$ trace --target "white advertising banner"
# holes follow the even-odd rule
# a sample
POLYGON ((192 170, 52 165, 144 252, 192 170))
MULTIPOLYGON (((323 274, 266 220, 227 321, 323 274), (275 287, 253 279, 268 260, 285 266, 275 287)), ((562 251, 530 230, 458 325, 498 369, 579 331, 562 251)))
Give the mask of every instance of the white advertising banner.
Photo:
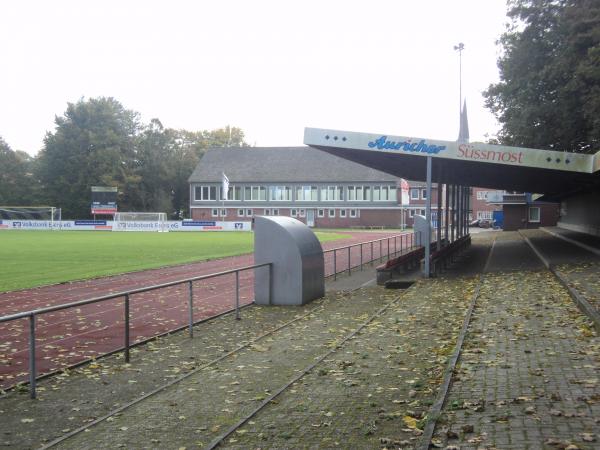
MULTIPOLYGON (((0 229, 46 230, 81 231, 96 231, 100 230, 109 231, 113 229, 113 221, 99 220, 52 221, 38 220, 6 220, 0 220, 0 229)), ((168 230, 173 232, 206 231, 251 231, 251 221, 229 222, 205 221, 167 221, 168 230)), ((136 222, 120 222, 120 226, 126 226, 129 231, 156 231, 165 227, 160 222, 144 221, 138 221, 136 222)))
POLYGON ((554 151, 496 145, 481 143, 458 143, 454 141, 442 141, 418 138, 354 132, 335 130, 311 128, 305 128, 304 139, 304 144, 311 146, 331 147, 401 154, 409 154, 417 156, 431 156, 435 158, 444 158, 487 163, 560 170, 575 172, 592 173, 600 168, 594 166, 594 155, 580 154, 558 151, 554 151))

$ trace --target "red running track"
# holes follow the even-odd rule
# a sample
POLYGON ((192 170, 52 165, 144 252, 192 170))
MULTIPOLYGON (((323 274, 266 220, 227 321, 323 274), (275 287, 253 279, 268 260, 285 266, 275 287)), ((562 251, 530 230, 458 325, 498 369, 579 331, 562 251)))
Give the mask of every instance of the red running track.
MULTIPOLYGON (((55 371, 124 347, 124 298, 120 298, 36 316, 36 362, 38 375, 55 371)), ((0 312, 4 315, 72 302, 153 285, 224 271, 254 264, 253 254, 183 265, 166 267, 102 278, 41 287, 32 289, 0 293, 0 312)), ((189 323, 189 289, 187 284, 183 284, 130 296, 130 342, 137 342, 184 326, 189 323)), ((28 379, 29 320, 22 319, 0 324, 0 389, 28 379)), ((214 316, 235 306, 235 273, 193 283, 194 299, 194 321, 214 316)), ((388 237, 394 235, 386 232, 356 232, 348 239, 323 243, 323 249, 327 250, 388 237)), ((240 304, 245 305, 253 301, 253 270, 240 273, 240 304)), ((374 259, 388 256, 388 240, 362 246, 362 262, 374 259)), ((400 238, 389 240, 389 254, 410 245, 411 235, 407 234, 400 238)), ((348 268, 348 251, 336 251, 336 266, 338 272, 348 268)), ((351 266, 359 266, 361 261, 361 245, 351 248, 350 256, 351 266)), ((333 275, 333 252, 325 253, 325 275, 333 275)))

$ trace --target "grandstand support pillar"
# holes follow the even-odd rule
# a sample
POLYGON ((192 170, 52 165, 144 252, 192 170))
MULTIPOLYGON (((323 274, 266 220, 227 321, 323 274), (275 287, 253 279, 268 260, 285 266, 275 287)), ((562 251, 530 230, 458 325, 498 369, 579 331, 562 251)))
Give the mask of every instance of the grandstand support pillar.
POLYGON ((466 200, 466 220, 465 225, 466 235, 470 234, 469 225, 470 220, 469 215, 470 210, 471 212, 471 198, 472 194, 471 187, 469 186, 467 187, 466 200))
POLYGON ((452 184, 454 185, 451 185, 451 197, 450 195, 451 203, 451 209, 450 213, 451 217, 451 241, 452 243, 455 239, 455 197, 456 185, 452 184))
POLYGON ((456 211, 458 214, 458 219, 456 220, 457 230, 458 230, 457 237, 460 239, 462 236, 463 206, 463 188, 462 186, 458 186, 458 192, 456 198, 457 202, 458 202, 457 206, 456 211))
POLYGON ((437 213, 436 218, 437 216, 436 224, 437 222, 437 251, 441 250, 442 222, 443 215, 442 214, 442 185, 439 181, 437 184, 437 213))
POLYGON ((427 156, 427 169, 426 177, 427 181, 426 190, 426 233, 425 240, 424 277, 429 279, 430 275, 430 265, 431 243, 431 202, 432 168, 432 156, 427 156))
POLYGON ((444 236, 448 244, 450 241, 449 236, 448 231, 449 233, 449 221, 448 223, 449 217, 449 185, 445 183, 444 188, 445 186, 444 192, 445 190, 445 206, 444 210, 445 216, 444 222, 445 230, 444 236))

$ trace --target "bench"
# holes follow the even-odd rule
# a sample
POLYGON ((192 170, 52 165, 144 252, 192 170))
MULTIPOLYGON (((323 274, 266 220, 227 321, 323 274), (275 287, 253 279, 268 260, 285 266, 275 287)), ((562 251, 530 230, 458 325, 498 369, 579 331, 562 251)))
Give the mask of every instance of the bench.
POLYGON ((376 267, 377 280, 377 284, 381 285, 392 278, 394 272, 402 270, 406 271, 415 266, 418 265, 419 261, 423 259, 425 250, 423 246, 416 249, 389 260, 383 264, 376 267))
MULTIPOLYGON (((454 257, 461 252, 471 244, 471 236, 467 235, 462 237, 438 250, 433 251, 430 256, 430 269, 431 273, 435 274, 439 273, 447 267, 448 262, 452 262, 454 257)), ((424 262, 424 258, 421 262, 421 266, 423 269, 424 262)))

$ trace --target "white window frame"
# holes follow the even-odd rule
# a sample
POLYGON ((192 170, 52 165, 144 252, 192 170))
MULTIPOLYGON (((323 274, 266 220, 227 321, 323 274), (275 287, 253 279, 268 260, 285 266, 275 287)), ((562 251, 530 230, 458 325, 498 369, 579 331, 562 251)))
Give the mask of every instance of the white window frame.
POLYGON ((265 216, 270 216, 271 214, 271 209, 269 208, 265 208, 263 212, 265 216))
POLYGON ((487 199, 489 192, 490 191, 477 191, 476 196, 478 201, 479 200, 487 200, 487 199))
POLYGON ((251 209, 246 209, 246 217, 253 217, 254 213, 253 215, 253 210, 251 209))
POLYGON ((541 209, 540 207, 530 206, 528 209, 528 222, 533 223, 540 223, 541 221, 541 209), (537 218, 532 218, 532 213, 533 211, 537 211, 537 218))
POLYGON ((237 212, 237 216, 240 217, 244 217, 245 215, 245 210, 243 209, 238 209, 237 212))
POLYGON ((291 209, 290 211, 290 215, 292 218, 296 218, 298 214, 298 213, 297 209, 291 209))
POLYGON ((279 209, 275 208, 273 210, 272 208, 271 214, 274 216, 278 216, 279 214, 279 209))
POLYGON ((223 208, 221 208, 219 212, 220 212, 220 217, 227 217, 227 209, 223 208))
POLYGON ((301 186, 296 186, 296 193, 295 197, 296 201, 303 202, 309 202, 318 201, 319 193, 318 187, 314 185, 305 185, 301 186), (308 192, 310 198, 306 199, 307 195, 308 192))
POLYGON ((349 212, 349 216, 352 218, 354 218, 358 217, 357 209, 350 209, 349 212))
POLYGON ((212 218, 213 217, 218 217, 219 215, 219 209, 217 208, 213 208, 211 211, 212 218))
POLYGON ((336 214, 335 213, 335 209, 329 209, 328 212, 328 217, 331 218, 335 218, 336 214))
POLYGON ((223 192, 223 187, 221 186, 219 190, 221 200, 226 201, 242 201, 242 187, 238 185, 238 186, 234 185, 230 185, 228 191, 228 195, 227 200, 224 199, 223 192), (235 193, 237 192, 238 193, 237 198, 235 194, 235 193))
POLYGON ((277 185, 268 187, 268 201, 288 201, 288 202, 292 200, 292 186, 277 185))
POLYGON ((360 202, 371 201, 371 186, 367 185, 349 185, 346 190, 347 194, 347 200, 352 202, 353 201, 360 202), (359 199, 359 190, 361 194, 359 199), (352 195, 349 193, 352 192, 352 195))
POLYGON ((203 185, 198 185, 194 187, 194 200, 197 201, 216 201, 217 199, 217 186, 203 185), (207 189, 208 194, 208 198, 204 198, 204 189, 207 189), (199 199, 197 195, 198 189, 200 192, 200 197, 199 199), (215 195, 211 199, 211 193, 215 195))
POLYGON ((306 214, 306 210, 304 209, 299 209, 299 217, 304 218, 306 214))
POLYGON ((267 191, 265 186, 257 185, 251 185, 249 186, 245 186, 244 191, 244 201, 266 201, 267 199, 267 191), (255 189, 257 189, 258 197, 259 198, 253 198, 255 189), (261 199, 261 192, 265 193, 264 194, 264 198, 261 199), (250 193, 249 199, 247 195, 246 194, 248 193, 248 189, 250 193))
POLYGON ((415 210, 414 209, 410 209, 409 212, 409 216, 410 218, 414 218, 415 214, 415 210))
POLYGON ((317 217, 320 218, 324 218, 325 216, 325 209, 318 209, 317 212, 317 217))
POLYGON ((422 200, 426 200, 427 198, 427 190, 426 188, 422 188, 421 191, 421 198, 422 200))
POLYGON ((346 218, 347 214, 347 211, 344 209, 340 209, 339 212, 339 217, 342 218, 346 218))
POLYGON ((413 200, 418 200, 419 198, 420 189, 418 188, 410 188, 410 199, 413 200))
POLYGON ((329 202, 338 201, 344 201, 344 187, 340 185, 334 185, 330 186, 320 186, 320 196, 321 196, 320 200, 329 202))
POLYGON ((493 211, 477 211, 476 215, 478 220, 492 220, 493 218, 493 211))

